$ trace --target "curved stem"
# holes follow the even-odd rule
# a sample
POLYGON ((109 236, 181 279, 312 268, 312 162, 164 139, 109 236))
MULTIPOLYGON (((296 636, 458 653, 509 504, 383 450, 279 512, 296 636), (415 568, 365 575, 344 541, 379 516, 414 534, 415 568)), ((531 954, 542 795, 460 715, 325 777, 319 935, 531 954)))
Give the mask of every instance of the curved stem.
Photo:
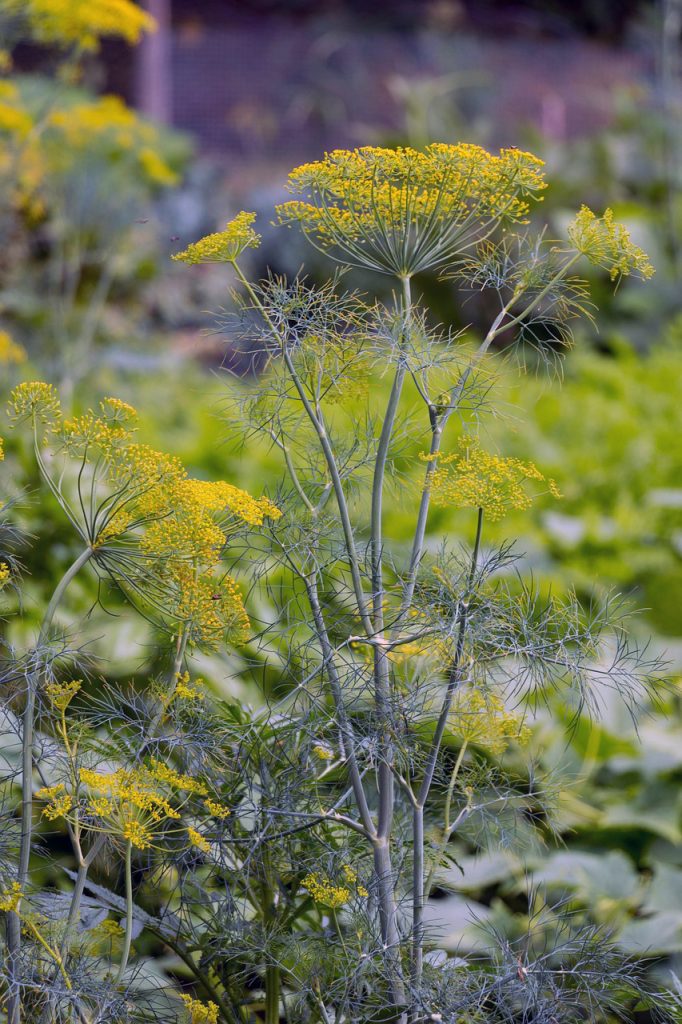
POLYGON ((126 912, 126 921, 124 941, 120 964, 116 977, 116 984, 120 984, 127 966, 132 942, 133 914, 132 871, 132 844, 129 840, 126 845, 125 866, 126 912))

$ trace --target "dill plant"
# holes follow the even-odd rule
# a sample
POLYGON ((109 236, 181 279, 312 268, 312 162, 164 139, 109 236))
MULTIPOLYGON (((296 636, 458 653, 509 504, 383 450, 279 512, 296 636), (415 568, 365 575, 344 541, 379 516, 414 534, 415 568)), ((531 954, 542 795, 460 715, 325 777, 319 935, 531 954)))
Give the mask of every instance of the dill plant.
MULTIPOLYGON (((237 278, 235 332, 260 369, 252 383, 232 387, 231 427, 244 441, 261 434, 281 457, 282 473, 274 499, 251 497, 230 484, 193 481, 175 459, 137 443, 130 407, 106 398, 98 411, 67 418, 49 384, 20 384, 10 399, 11 419, 34 437, 34 459, 81 547, 50 601, 34 648, 4 652, 5 715, 21 752, 3 787, 6 827, 0 846, 0 908, 8 918, 2 977, 9 1022, 163 1022, 179 1024, 415 1024, 427 1021, 554 1024, 620 1019, 654 1002, 636 968, 588 921, 530 891, 526 927, 512 936, 491 926, 484 950, 447 957, 437 932, 438 894, 461 849, 519 842, 552 830, 552 784, 523 761, 535 708, 557 691, 577 709, 597 710, 604 688, 614 688, 633 707, 654 691, 660 667, 634 646, 621 619, 609 607, 548 598, 523 578, 513 547, 488 540, 487 525, 559 496, 555 483, 536 465, 486 450, 481 423, 494 406, 495 339, 567 343, 572 318, 590 311, 587 287, 573 270, 586 258, 614 277, 652 272, 646 257, 612 217, 581 209, 564 243, 533 237, 527 219, 545 187, 541 162, 531 154, 438 144, 421 151, 368 148, 338 152, 291 172, 292 199, 276 210, 279 223, 298 226, 338 266, 327 282, 246 277, 241 256, 260 243, 253 214, 245 213, 175 256, 186 263, 224 262, 237 278), (168 674, 134 687, 100 685, 62 609, 68 585, 83 571, 117 587, 168 637, 168 674), (484 337, 457 336, 433 324, 412 279, 424 270, 485 293, 496 308, 484 337), (194 653, 238 643, 251 658, 244 671, 261 679, 268 698, 256 707, 216 698, 196 675, 194 653), (38 837, 59 827, 73 858, 50 890, 38 882, 48 856, 38 837), (394 300, 385 302, 343 288, 348 265, 393 280, 394 300), (440 540, 431 528, 439 507, 460 508, 467 534, 440 540), (407 546, 394 536, 386 497, 400 491, 412 534, 407 546), (223 553, 248 574, 251 625, 223 553)), ((0 585, 6 595, 21 581, 20 548, 9 501, 3 511, 0 585)))
POLYGON ((656 678, 656 665, 639 654, 620 621, 611 622, 606 608, 584 610, 576 600, 546 600, 518 577, 513 549, 486 544, 485 525, 560 493, 535 465, 485 451, 479 421, 494 402, 494 342, 538 343, 548 353, 569 341, 572 318, 590 314, 588 287, 575 272, 581 259, 603 268, 614 281, 631 272, 646 279, 654 272, 646 256, 608 210, 600 217, 584 206, 570 224, 565 241, 551 242, 528 229, 530 211, 546 187, 539 158, 513 148, 494 155, 474 145, 431 144, 423 150, 370 148, 333 152, 292 172, 287 185, 294 196, 275 211, 280 225, 295 226, 339 268, 326 285, 271 276, 257 283, 245 277, 238 256, 257 242, 247 213, 174 257, 189 264, 221 260, 232 267, 240 287, 237 335, 265 366, 237 403, 247 432, 262 433, 280 451, 286 475, 280 500, 283 512, 255 574, 259 586, 271 581, 273 559, 288 576, 278 596, 280 617, 262 631, 262 643, 284 666, 269 722, 295 722, 296 747, 282 755, 281 776, 298 760, 311 793, 289 781, 285 805, 271 807, 272 822, 309 823, 327 867, 298 875, 332 947, 322 966, 304 913, 299 935, 277 935, 279 901, 292 884, 291 868, 275 876, 272 943, 262 948, 267 1021, 474 1020, 554 1020, 607 1019, 614 1006, 637 998, 636 977, 599 935, 571 927, 556 908, 537 927, 554 951, 533 958, 530 935, 515 947, 504 940, 479 963, 435 965, 424 911, 455 838, 514 829, 513 820, 545 817, 549 784, 516 774, 503 760, 507 747, 522 747, 534 706, 558 689, 579 708, 597 708, 600 688, 614 686, 629 703, 645 699, 656 678), (414 276, 425 271, 484 293, 497 310, 479 342, 436 328, 414 294, 414 276), (420 461, 411 543, 407 550, 386 532, 385 496, 390 487, 412 488, 420 461), (437 505, 471 510, 470 545, 428 542, 429 514, 437 505), (395 301, 388 305, 343 289, 343 267, 393 280, 395 301), (578 951, 610 965, 587 975, 578 963, 578 951), (346 879, 347 862, 369 895, 364 903, 346 879))

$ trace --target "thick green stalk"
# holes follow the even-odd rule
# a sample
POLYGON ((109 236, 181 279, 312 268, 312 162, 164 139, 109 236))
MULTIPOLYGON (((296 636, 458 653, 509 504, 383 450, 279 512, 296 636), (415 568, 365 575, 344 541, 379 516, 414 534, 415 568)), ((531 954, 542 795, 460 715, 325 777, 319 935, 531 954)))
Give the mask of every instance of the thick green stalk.
POLYGON ((478 509, 476 534, 467 583, 467 589, 460 606, 456 646, 445 695, 427 759, 425 771, 413 807, 413 903, 411 975, 412 991, 417 996, 421 985, 423 970, 424 922, 423 917, 425 898, 424 873, 424 809, 430 792, 443 739, 455 692, 461 683, 461 666, 466 636, 469 602, 472 595, 480 547, 483 521, 483 509, 478 509))
POLYGON ((133 912, 132 871, 132 844, 129 840, 126 845, 125 864, 126 919, 123 948, 118 971, 116 977, 116 984, 120 984, 123 978, 128 962, 132 942, 133 912))
POLYGON ((374 667, 375 699, 380 732, 379 745, 378 791, 379 801, 377 836, 374 842, 374 865, 379 894, 380 921, 393 999, 396 1004, 403 1004, 405 996, 400 959, 400 944, 390 843, 395 797, 393 741, 391 734, 390 680, 388 657, 383 645, 384 634, 383 529, 383 493, 387 461, 406 372, 403 354, 410 332, 411 302, 410 278, 402 277, 402 311, 403 317, 401 350, 377 448, 372 488, 371 521, 372 592, 374 636, 377 641, 374 647, 374 667))

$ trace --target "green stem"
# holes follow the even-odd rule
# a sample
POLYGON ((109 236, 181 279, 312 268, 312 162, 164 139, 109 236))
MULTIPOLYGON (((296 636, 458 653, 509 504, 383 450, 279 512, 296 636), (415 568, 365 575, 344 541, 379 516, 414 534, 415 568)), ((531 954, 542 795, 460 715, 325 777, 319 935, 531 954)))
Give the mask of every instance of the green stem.
POLYGON ((123 949, 120 963, 116 978, 116 985, 120 984, 127 966, 132 942, 133 914, 132 869, 132 844, 129 840, 126 846, 125 867, 126 911, 126 922, 123 949))
MULTIPOLYGON (((28 879, 32 837, 35 702, 38 683, 42 674, 40 670, 28 679, 26 701, 22 722, 22 799, 21 828, 17 880, 23 891, 28 879)), ((20 1000, 13 977, 21 946, 20 904, 15 911, 8 914, 7 935, 8 961, 11 979, 8 1000, 8 1024, 20 1024, 21 1018, 20 1000)), ((38 657, 47 639, 56 611, 69 585, 81 569, 93 555, 93 548, 87 547, 75 560, 60 580, 47 607, 40 629, 37 643, 38 657)))

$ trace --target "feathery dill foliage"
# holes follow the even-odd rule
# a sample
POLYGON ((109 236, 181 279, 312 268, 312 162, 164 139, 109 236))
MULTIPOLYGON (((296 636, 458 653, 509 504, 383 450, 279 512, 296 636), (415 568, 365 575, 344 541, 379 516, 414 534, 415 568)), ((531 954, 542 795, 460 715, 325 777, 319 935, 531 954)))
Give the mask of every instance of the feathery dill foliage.
MULTIPOLYGON (((33 433, 36 463, 83 547, 51 600, 35 649, 6 656, 7 713, 22 763, 6 779, 8 838, 0 849, 0 905, 8 920, 3 980, 10 1021, 170 1021, 179 1024, 362 1024, 379 1023, 573 1024, 586 1019, 604 1023, 655 1002, 640 975, 588 918, 529 892, 526 926, 512 935, 490 928, 484 949, 455 948, 443 938, 438 899, 463 853, 551 836, 556 786, 528 761, 534 710, 556 693, 579 714, 597 710, 604 690, 614 687, 634 712, 656 686, 658 666, 635 648, 616 609, 545 598, 523 579, 512 546, 492 544, 486 526, 561 496, 543 469, 484 447, 478 423, 495 402, 495 338, 554 345, 569 340, 571 319, 590 310, 588 286, 571 271, 584 258, 614 274, 650 274, 646 258, 611 216, 580 211, 563 243, 532 237, 529 214, 545 188, 541 162, 531 154, 435 144, 424 149, 339 151, 292 172, 288 185, 298 198, 277 208, 280 223, 296 224, 341 266, 324 285, 273 276, 250 282, 239 259, 260 240, 249 212, 176 254, 185 263, 224 262, 240 283, 233 330, 259 370, 251 384, 233 388, 232 426, 243 441, 264 435, 282 461, 276 504, 224 483, 193 481, 178 461, 135 440, 133 410, 115 399, 77 417, 62 416, 54 389, 39 382, 20 385, 10 399, 11 418, 33 433), (129 689, 93 684, 93 672, 80 671, 72 640, 52 624, 69 582, 81 571, 94 571, 120 588, 140 611, 166 628, 174 656, 169 678, 129 689), (243 639, 247 629, 241 596, 219 561, 224 546, 250 574, 253 607, 267 609, 253 643, 250 677, 261 671, 268 699, 257 709, 215 698, 191 665, 194 651, 243 639), (412 276, 429 268, 485 293, 494 308, 489 329, 478 339, 437 328, 412 292, 412 276), (74 857, 57 890, 40 889, 41 834, 59 828, 74 857), (396 294, 389 304, 343 290, 342 269, 348 263, 396 277, 396 294), (407 548, 393 539, 383 500, 390 489, 400 492, 413 535, 407 548), (459 508, 462 536, 438 546, 430 534, 433 507, 459 508)), ((0 554, 6 595, 18 584, 17 540, 9 532, 0 554)))

